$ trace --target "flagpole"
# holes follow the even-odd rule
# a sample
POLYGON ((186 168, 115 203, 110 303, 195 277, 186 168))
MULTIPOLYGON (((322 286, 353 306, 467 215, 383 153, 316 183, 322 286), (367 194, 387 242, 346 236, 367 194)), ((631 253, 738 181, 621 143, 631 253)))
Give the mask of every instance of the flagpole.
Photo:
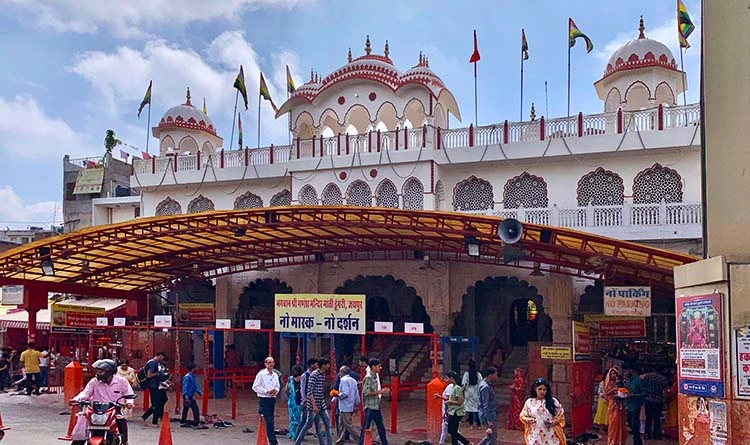
POLYGON ((477 63, 475 60, 474 65, 474 88, 475 110, 475 127, 478 126, 478 110, 477 101, 478 97, 477 90, 477 63))
POLYGON ((150 118, 151 104, 151 100, 149 100, 148 109, 147 123, 146 140, 146 153, 149 154, 149 141, 150 137, 149 133, 150 129, 150 118))
POLYGON ((567 117, 570 117, 570 78, 571 56, 571 48, 569 43, 568 48, 568 52, 567 75, 567 117))
POLYGON ((548 109, 548 97, 547 86, 547 82, 546 80, 544 84, 545 90, 545 116, 549 116, 548 109))
POLYGON ((683 49, 684 48, 680 47, 680 56, 681 66, 683 85, 683 101, 685 106, 687 105, 686 98, 685 74, 684 68, 683 53, 683 49))
POLYGON ((257 139, 257 147, 260 148, 261 128, 261 96, 259 93, 258 98, 258 129, 257 134, 258 132, 257 139))
POLYGON ((523 91, 524 75, 524 54, 522 50, 521 52, 521 60, 520 83, 520 114, 519 122, 523 121, 523 97, 524 89, 523 91))
MULTIPOLYGON (((292 144, 291 121, 292 112, 292 110, 291 112, 291 108, 288 114, 288 137, 290 148, 292 144)), ((289 88, 287 85, 287 100, 288 102, 290 95, 289 88)))
POLYGON ((237 116, 237 107, 239 90, 236 91, 234 109, 232 117, 232 128, 231 132, 230 143, 228 147, 229 151, 233 149, 233 138, 235 126, 235 121, 234 117, 237 116))

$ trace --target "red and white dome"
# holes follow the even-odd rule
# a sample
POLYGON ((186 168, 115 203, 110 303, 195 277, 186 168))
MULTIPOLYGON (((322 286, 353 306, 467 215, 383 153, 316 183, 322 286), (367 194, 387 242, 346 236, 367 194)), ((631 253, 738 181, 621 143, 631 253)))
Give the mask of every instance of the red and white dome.
POLYGON ((611 75, 617 72, 648 67, 661 67, 672 70, 678 71, 675 59, 672 53, 667 46, 660 42, 645 37, 643 19, 641 18, 639 30, 640 32, 639 37, 626 43, 615 51, 611 56, 604 71, 603 78, 611 75))
POLYGON ((181 128, 204 131, 212 135, 216 136, 216 131, 213 122, 208 116, 199 109, 193 106, 190 100, 190 92, 188 88, 187 92, 186 103, 175 106, 166 111, 160 120, 158 125, 158 129, 181 128))

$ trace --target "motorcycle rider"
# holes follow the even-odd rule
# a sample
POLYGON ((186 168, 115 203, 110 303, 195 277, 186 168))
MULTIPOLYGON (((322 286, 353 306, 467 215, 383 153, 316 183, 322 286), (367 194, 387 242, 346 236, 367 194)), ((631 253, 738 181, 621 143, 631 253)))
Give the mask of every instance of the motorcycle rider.
MULTIPOLYGON (((132 387, 125 378, 116 375, 117 365, 114 360, 108 359, 95 361, 92 365, 95 371, 95 377, 91 379, 81 393, 77 394, 70 402, 72 406, 82 401, 97 402, 108 402, 116 404, 121 403, 122 399, 126 397, 126 404, 128 409, 132 409, 134 404, 133 400, 134 394, 132 387)), ((122 436, 122 445, 128 445, 128 436, 127 421, 117 409, 116 422, 119 431, 122 436)), ((73 441, 71 445, 85 445, 85 441, 73 441)))

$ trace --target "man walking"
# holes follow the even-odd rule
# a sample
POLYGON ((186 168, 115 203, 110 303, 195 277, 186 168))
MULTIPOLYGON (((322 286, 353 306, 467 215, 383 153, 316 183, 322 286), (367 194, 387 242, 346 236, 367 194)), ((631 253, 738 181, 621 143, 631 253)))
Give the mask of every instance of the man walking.
POLYGON ((641 445, 643 444, 640 432, 640 419, 641 407, 643 403, 644 387, 645 386, 639 375, 640 374, 637 368, 632 369, 626 369, 624 372, 627 381, 626 385, 628 390, 628 395, 625 401, 625 405, 627 413, 627 421, 633 436, 633 445, 641 445))
POLYGON ((487 428, 487 433, 478 445, 496 445, 498 433, 498 404, 493 386, 498 377, 497 368, 490 367, 482 372, 483 379, 478 386, 479 403, 478 404, 480 422, 487 428))
POLYGON ((253 391, 257 394, 259 402, 259 413, 264 417, 268 442, 271 445, 277 445, 278 443, 275 433, 274 424, 275 405, 276 399, 280 389, 280 382, 278 376, 274 371, 274 367, 275 363, 274 358, 269 356, 264 360, 265 369, 259 372, 256 376, 252 387, 253 391))
POLYGON ((34 344, 30 341, 27 345, 27 349, 21 353, 20 360, 23 366, 26 377, 26 395, 31 395, 33 390, 34 395, 39 395, 40 381, 40 359, 41 353, 34 349, 34 344))
MULTIPOLYGON (((306 421, 301 430, 304 433, 315 423, 316 428, 320 445, 332 445, 331 427, 330 420, 325 402, 325 375, 330 368, 330 361, 324 358, 320 358, 317 363, 318 368, 310 374, 306 384, 306 394, 305 404, 308 411, 308 415, 306 421), (322 421, 325 431, 325 437, 323 437, 323 432, 319 430, 318 421, 322 421)), ((300 445, 304 438, 304 434, 301 434, 295 440, 295 445, 300 445)))
POLYGON ((338 390, 339 392, 338 401, 340 432, 336 440, 336 444, 340 444, 344 442, 347 431, 351 437, 358 441, 360 436, 353 426, 352 421, 353 414, 356 406, 360 404, 359 392, 357 386, 357 381, 352 377, 348 366, 341 366, 339 374, 340 380, 338 390))
POLYGON ((664 400, 664 392, 669 383, 665 377, 656 371, 652 370, 641 377, 643 381, 645 392, 646 431, 647 438, 651 440, 660 440, 662 435, 661 428, 661 416, 664 400))
MULTIPOLYGON (((307 423, 307 420, 310 414, 309 409, 308 411, 306 401, 308 397, 307 388, 307 382, 310 376, 317 368, 318 359, 311 358, 307 360, 307 368, 300 378, 300 393, 302 397, 301 414, 300 422, 295 433, 295 438, 303 437, 307 435, 308 429, 303 429, 307 423)), ((316 435, 319 434, 318 426, 315 422, 316 431, 316 435)))
POLYGON ((188 366, 188 371, 182 379, 182 384, 181 386, 183 402, 183 408, 180 423, 183 425, 191 426, 195 428, 200 427, 200 416, 198 407, 194 394, 203 395, 197 384, 193 371, 197 365, 190 363, 188 366), (188 410, 192 411, 193 417, 193 422, 189 423, 187 420, 188 410))
POLYGON ((158 425, 163 416, 168 398, 166 391, 166 386, 162 384, 169 379, 165 366, 166 356, 164 352, 157 352, 155 356, 144 365, 145 373, 146 371, 147 388, 150 398, 151 406, 145 411, 141 417, 144 424, 148 426, 147 420, 149 416, 153 415, 152 420, 152 425, 158 425))
POLYGON ((379 380, 379 373, 382 367, 378 359, 371 359, 369 362, 369 374, 364 378, 362 386, 362 394, 364 410, 364 419, 358 443, 364 445, 365 431, 370 428, 371 423, 374 422, 377 428, 381 441, 381 445, 388 445, 382 414, 380 410, 380 400, 382 396, 391 392, 387 389, 380 389, 379 380))

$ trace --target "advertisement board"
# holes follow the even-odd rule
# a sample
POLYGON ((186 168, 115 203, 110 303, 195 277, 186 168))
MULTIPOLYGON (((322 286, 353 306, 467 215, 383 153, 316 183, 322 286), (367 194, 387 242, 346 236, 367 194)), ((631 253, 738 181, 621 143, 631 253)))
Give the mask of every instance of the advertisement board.
POLYGON ((572 326, 573 354, 573 361, 577 362, 580 361, 586 361, 590 359, 591 352, 590 333, 590 328, 585 324, 581 322, 573 321, 572 326))
POLYGON ((722 345, 723 341, 722 328, 722 294, 691 296, 680 296, 676 298, 677 335, 679 390, 682 394, 706 397, 724 397, 723 362, 722 345))
POLYGON ((364 335, 366 330, 365 305, 366 295, 327 294, 276 294, 274 306, 274 327, 277 332, 296 332, 334 334, 351 334, 364 335))
POLYGON ((93 307, 53 303, 51 309, 51 332, 87 332, 92 329, 97 328, 97 319, 105 316, 105 309, 93 307))
POLYGON ((179 320, 181 325, 188 326, 213 326, 215 322, 215 309, 213 303, 181 303, 179 306, 179 320))

